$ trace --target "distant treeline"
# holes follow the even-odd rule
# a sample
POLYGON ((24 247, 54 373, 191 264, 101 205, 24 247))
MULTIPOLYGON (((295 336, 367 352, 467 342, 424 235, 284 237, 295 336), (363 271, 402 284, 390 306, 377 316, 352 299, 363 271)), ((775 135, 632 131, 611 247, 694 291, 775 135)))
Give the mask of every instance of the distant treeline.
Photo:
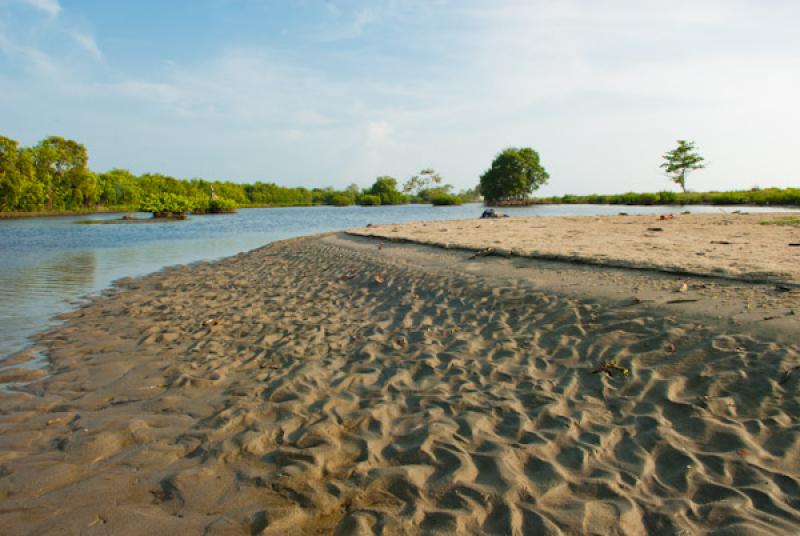
MULTIPOLYGON (((216 196, 228 206, 248 207, 265 206, 274 207, 324 205, 345 206, 354 204, 369 205, 401 204, 415 202, 446 204, 458 204, 464 199, 451 193, 449 186, 402 192, 397 190, 397 181, 390 177, 379 177, 371 187, 362 189, 354 183, 344 190, 325 188, 284 187, 271 183, 259 182, 247 184, 199 179, 182 180, 160 174, 148 173, 137 176, 124 169, 115 169, 102 173, 93 172, 88 166, 89 155, 85 146, 75 141, 56 136, 48 137, 32 147, 21 147, 17 141, 0 135, 0 212, 78 212, 100 210, 147 210, 154 198, 180 200, 180 205, 202 211, 208 204, 213 186, 216 196)), ((462 192, 466 200, 477 200, 477 191, 462 192)))
POLYGON ((800 206, 800 188, 754 188, 749 190, 718 192, 674 192, 666 191, 655 193, 629 193, 609 195, 569 195, 531 199, 531 204, 602 204, 625 205, 749 205, 800 206))

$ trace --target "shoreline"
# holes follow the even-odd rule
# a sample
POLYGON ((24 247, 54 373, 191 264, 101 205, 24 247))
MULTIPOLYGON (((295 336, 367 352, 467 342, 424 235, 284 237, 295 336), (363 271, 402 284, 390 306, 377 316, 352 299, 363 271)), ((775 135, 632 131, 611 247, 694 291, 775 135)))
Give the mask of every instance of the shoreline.
POLYGON ((800 524, 800 440, 796 428, 799 353, 794 324, 781 328, 759 318, 797 302, 794 292, 776 293, 753 283, 714 280, 680 294, 699 301, 669 304, 677 283, 695 283, 692 278, 520 258, 475 257, 466 252, 329 233, 273 243, 223 260, 168 268, 141 278, 118 280, 112 289, 63 317, 65 323, 38 336, 36 346, 49 352, 51 374, 16 392, 0 392, 0 491, 3 526, 21 534, 53 531, 134 533, 247 531, 272 535, 338 531, 486 533, 620 531, 629 535, 686 530, 700 535, 721 528, 752 533, 788 533, 800 524), (630 371, 626 378, 592 370, 611 359, 630 371))
MULTIPOLYGON (((673 204, 656 204, 644 205, 589 203, 563 203, 537 202, 524 205, 488 205, 480 201, 468 201, 459 206, 471 204, 479 204, 484 207, 513 208, 525 208, 543 206, 602 206, 619 208, 621 212, 625 208, 634 208, 638 207, 674 209, 689 208, 697 206, 718 208, 733 211, 751 209, 768 210, 763 213, 777 213, 782 210, 786 210, 793 214, 800 213, 800 206, 794 205, 760 205, 756 204, 742 205, 731 204, 727 205, 721 205, 710 203, 694 203, 681 205, 673 204)), ((39 217, 49 218, 54 217, 85 216, 108 214, 122 214, 139 212, 138 210, 117 208, 106 210, 72 211, 11 212, 0 212, 0 220, 7 219, 23 219, 39 217)), ((245 206, 238 207, 237 210, 270 208, 305 208, 328 207, 339 208, 362 207, 356 204, 343 206, 319 204, 321 205, 267 205, 245 206)), ((428 203, 415 204, 411 203, 404 205, 383 205, 387 206, 410 206, 414 205, 433 206, 428 203)), ((371 206, 361 208, 376 208, 371 206)))

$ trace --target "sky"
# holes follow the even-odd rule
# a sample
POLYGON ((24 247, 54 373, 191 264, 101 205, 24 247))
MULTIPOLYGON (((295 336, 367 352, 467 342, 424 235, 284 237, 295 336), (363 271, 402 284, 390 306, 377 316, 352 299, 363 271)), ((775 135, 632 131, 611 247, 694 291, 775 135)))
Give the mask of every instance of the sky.
POLYGON ((659 168, 661 157, 679 139, 694 140, 708 167, 689 176, 687 187, 697 191, 774 186, 800 186, 800 105, 800 2, 793 0, 673 0, 664 3, 635 0, 390 0, 384 1, 258 0, 0 0, 0 133, 31 146, 48 135, 61 135, 86 144, 94 171, 123 167, 136 173, 159 172, 182 178, 198 177, 239 182, 270 181, 289 186, 369 186, 378 175, 391 175, 401 181, 430 166, 457 189, 473 187, 499 151, 508 146, 535 148, 551 178, 540 195, 606 193, 676 189, 659 168))

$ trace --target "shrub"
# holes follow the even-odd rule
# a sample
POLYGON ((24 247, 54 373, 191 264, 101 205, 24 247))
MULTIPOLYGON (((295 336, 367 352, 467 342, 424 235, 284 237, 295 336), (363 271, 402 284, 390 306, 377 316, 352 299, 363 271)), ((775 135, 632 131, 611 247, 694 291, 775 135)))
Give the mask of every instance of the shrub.
POLYGON ((377 195, 367 194, 362 194, 358 199, 358 204, 362 206, 381 206, 381 197, 377 195))
POLYGON ((408 204, 410 199, 409 196, 397 191, 389 191, 385 192, 381 192, 379 195, 380 200, 382 205, 395 205, 408 204))
POLYGON ((348 206, 353 204, 352 197, 349 195, 341 193, 334 193, 329 198, 329 204, 334 206, 341 207, 348 206))
POLYGON ((662 191, 657 193, 657 202, 660 204, 678 204, 678 194, 674 192, 668 191, 662 191))
POLYGON ((167 192, 162 192, 155 194, 151 194, 146 197, 140 205, 139 210, 143 212, 151 212, 156 217, 164 217, 181 218, 185 217, 186 213, 194 209, 195 203, 185 196, 167 192))
POLYGON ((431 198, 431 202, 433 206, 447 206, 460 205, 462 204, 462 200, 459 196, 451 194, 443 193, 436 193, 431 198))

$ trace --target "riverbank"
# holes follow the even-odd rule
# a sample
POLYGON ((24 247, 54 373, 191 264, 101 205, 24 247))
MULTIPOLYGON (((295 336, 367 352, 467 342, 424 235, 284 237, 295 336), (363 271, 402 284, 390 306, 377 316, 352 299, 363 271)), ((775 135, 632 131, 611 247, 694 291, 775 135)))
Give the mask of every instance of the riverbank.
POLYGON ((235 533, 292 534, 327 533, 541 533, 704 534, 722 530, 753 534, 792 533, 800 522, 800 434, 797 430, 800 349, 796 344, 797 315, 764 320, 797 306, 797 291, 752 283, 519 258, 476 256, 470 252, 333 234, 281 242, 217 262, 176 267, 139 279, 122 280, 116 289, 63 317, 67 323, 38 337, 37 346, 51 357, 50 376, 32 382, 24 391, 2 393, 0 428, 0 523, 9 533, 235 533), (705 301, 667 303, 693 293, 721 306, 684 310, 705 301), (725 307, 760 315, 727 314, 725 307))
POLYGON ((102 214, 122 214, 137 211, 134 209, 112 208, 107 210, 97 209, 82 211, 43 211, 21 212, 4 212, 0 211, 0 219, 20 219, 25 218, 48 217, 83 216, 102 214))

